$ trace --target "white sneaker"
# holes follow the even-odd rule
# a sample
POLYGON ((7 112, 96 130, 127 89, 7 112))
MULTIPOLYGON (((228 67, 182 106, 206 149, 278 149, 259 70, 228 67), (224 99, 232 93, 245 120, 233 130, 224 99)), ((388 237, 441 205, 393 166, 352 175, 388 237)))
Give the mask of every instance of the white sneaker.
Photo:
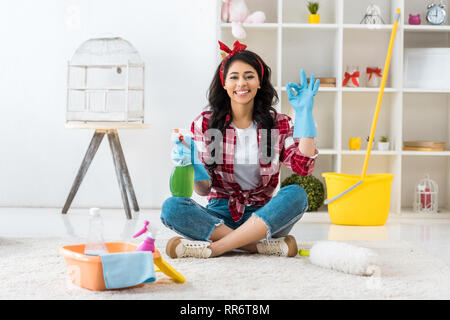
POLYGON ((259 254, 274 255, 288 257, 292 257, 297 255, 298 249, 296 240, 293 236, 289 235, 288 236, 279 238, 261 240, 257 245, 257 250, 259 254))
POLYGON ((206 241, 196 241, 185 239, 181 237, 172 237, 168 242, 166 246, 166 253, 169 257, 174 258, 192 257, 199 258, 210 258, 212 251, 207 247, 211 244, 206 241))

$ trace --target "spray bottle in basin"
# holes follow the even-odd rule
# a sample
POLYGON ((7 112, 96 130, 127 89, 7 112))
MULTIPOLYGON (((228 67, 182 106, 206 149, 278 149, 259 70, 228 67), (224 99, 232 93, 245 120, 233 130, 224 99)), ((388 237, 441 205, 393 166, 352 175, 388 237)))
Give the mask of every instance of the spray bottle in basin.
POLYGON ((147 233, 147 236, 145 240, 139 245, 135 251, 148 251, 155 252, 155 249, 154 244, 155 240, 148 226, 149 225, 149 221, 144 220, 144 227, 137 233, 132 238, 136 238, 140 236, 145 233, 147 233))

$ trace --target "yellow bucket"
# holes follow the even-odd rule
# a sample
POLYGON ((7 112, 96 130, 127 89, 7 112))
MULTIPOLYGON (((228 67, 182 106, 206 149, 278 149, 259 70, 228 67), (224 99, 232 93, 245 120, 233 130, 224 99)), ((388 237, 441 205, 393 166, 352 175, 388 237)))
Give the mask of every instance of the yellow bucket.
POLYGON ((334 173, 324 173, 321 175, 325 178, 327 190, 327 199, 324 204, 328 204, 328 209, 332 223, 339 225, 374 226, 380 226, 385 224, 389 215, 390 203, 391 186, 393 178, 393 174, 378 174, 366 175, 370 153, 372 146, 386 81, 396 32, 401 14, 399 7, 394 17, 394 21, 388 48, 383 75, 378 96, 377 103, 373 119, 362 172, 362 175, 354 175, 334 173))
MULTIPOLYGON (((391 185, 393 178, 393 174, 382 173, 378 174, 365 175, 363 182, 347 193, 328 204, 328 209, 331 220, 333 224, 342 225, 370 226, 377 226, 384 225, 388 218, 390 206, 391 185)), ((326 183, 328 201, 338 196, 361 181, 361 175, 355 175, 335 173, 322 173, 326 183)))

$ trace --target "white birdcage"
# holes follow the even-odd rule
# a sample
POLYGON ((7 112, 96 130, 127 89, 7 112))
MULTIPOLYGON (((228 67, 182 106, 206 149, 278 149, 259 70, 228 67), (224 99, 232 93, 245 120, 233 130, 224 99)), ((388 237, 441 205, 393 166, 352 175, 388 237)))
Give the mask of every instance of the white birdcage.
POLYGON ((138 52, 131 43, 119 37, 112 38, 99 38, 89 39, 80 45, 68 63, 67 80, 67 101, 66 122, 77 121, 121 122, 144 123, 144 77, 145 65, 138 52))
POLYGON ((427 175, 427 177, 419 181, 415 188, 415 191, 413 208, 415 212, 424 213, 436 213, 438 210, 438 186, 436 182, 431 179, 427 175))
POLYGON ((365 16, 363 18, 360 23, 361 24, 385 24, 383 18, 382 20, 381 11, 378 5, 370 4, 366 10, 365 16))

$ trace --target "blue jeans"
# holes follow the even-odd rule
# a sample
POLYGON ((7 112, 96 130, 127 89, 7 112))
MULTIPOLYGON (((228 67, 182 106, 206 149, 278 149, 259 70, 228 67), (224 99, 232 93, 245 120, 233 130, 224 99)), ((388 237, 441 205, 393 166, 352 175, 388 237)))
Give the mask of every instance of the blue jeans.
POLYGON ((261 218, 268 228, 267 238, 273 238, 282 237, 288 235, 294 224, 300 219, 308 207, 307 195, 305 191, 301 186, 295 185, 289 185, 280 189, 278 193, 268 202, 263 207, 253 206, 246 206, 242 219, 236 222, 232 219, 228 205, 228 199, 217 198, 211 199, 205 208, 189 198, 179 197, 170 197, 162 204, 161 220, 164 225, 186 238, 198 240, 208 241, 215 228, 223 224, 232 229, 236 229, 246 221, 253 215, 261 218))

